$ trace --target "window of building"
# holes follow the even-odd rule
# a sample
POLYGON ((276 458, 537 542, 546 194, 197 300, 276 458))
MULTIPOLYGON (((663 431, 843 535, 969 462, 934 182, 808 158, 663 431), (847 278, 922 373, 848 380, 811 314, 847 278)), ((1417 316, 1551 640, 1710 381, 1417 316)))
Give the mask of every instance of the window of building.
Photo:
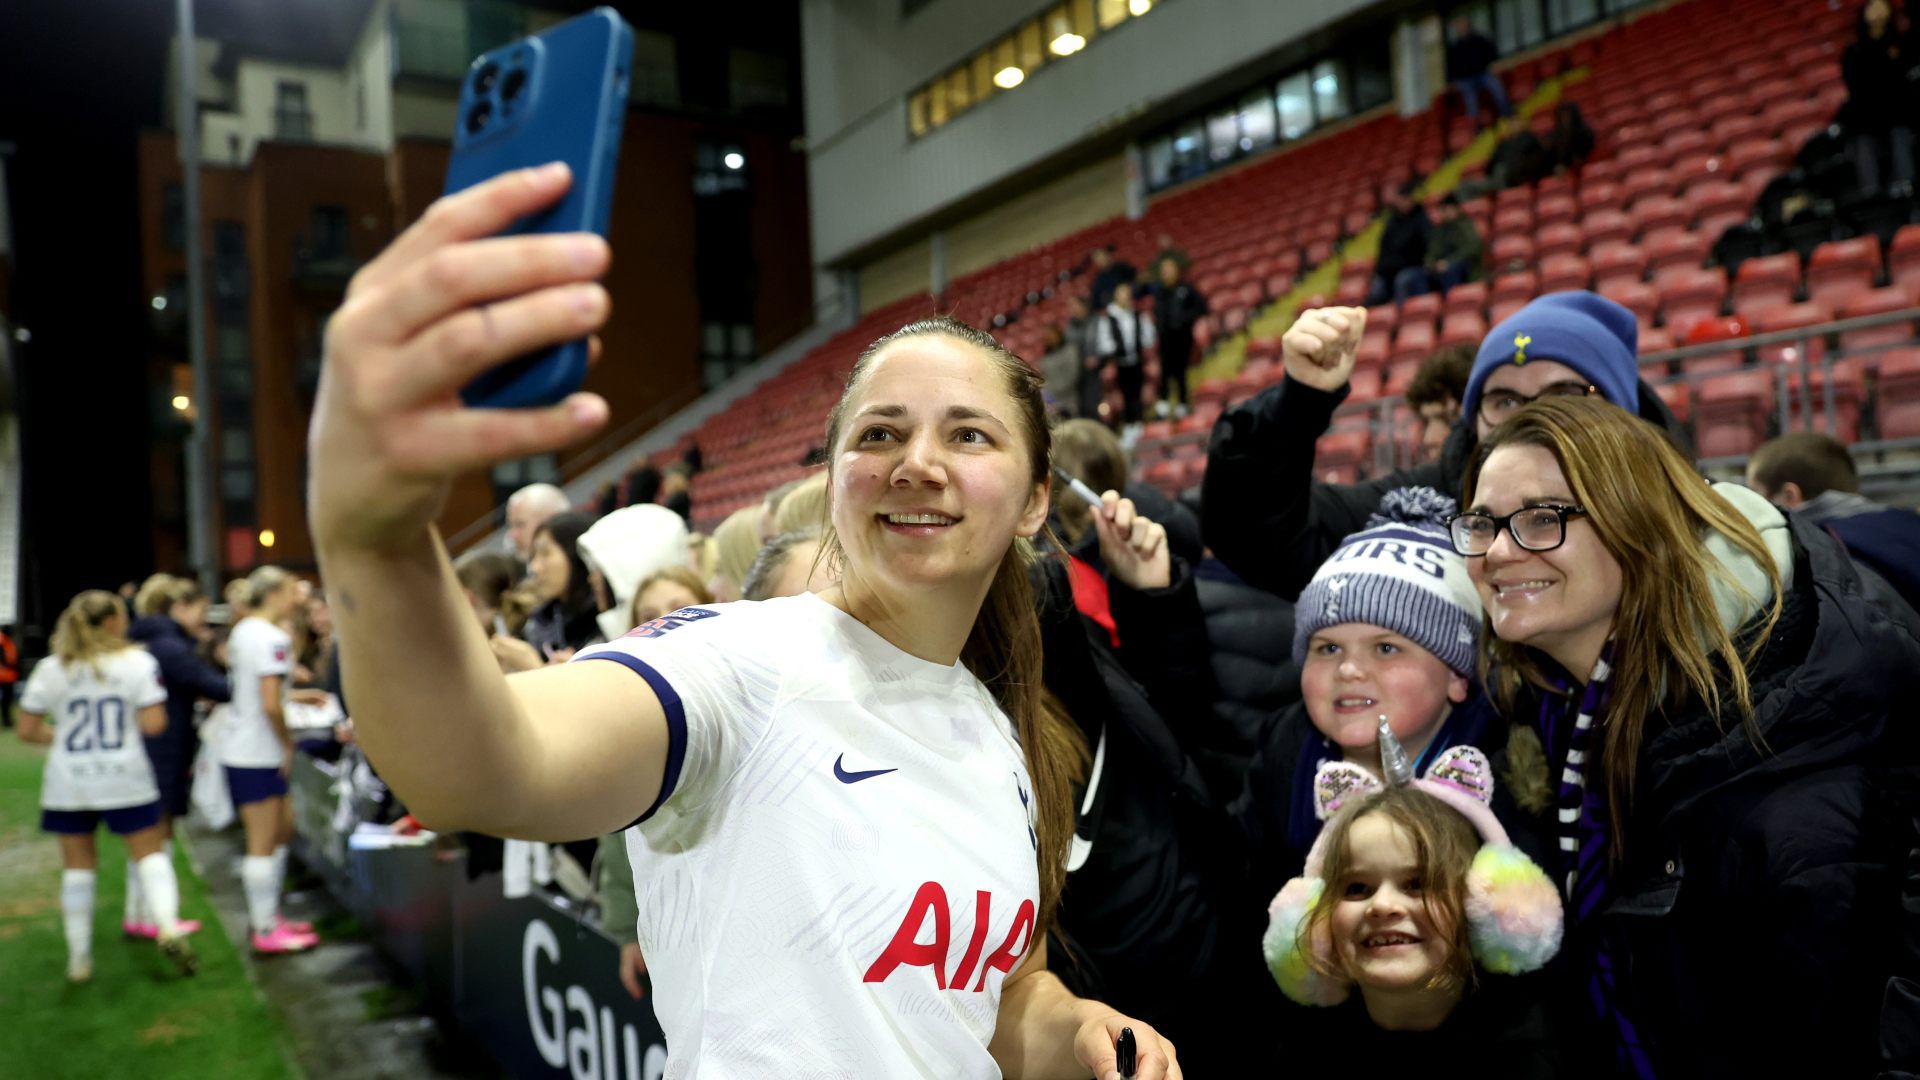
POLYGON ((1311 130, 1314 124, 1313 107, 1309 72, 1301 71, 1284 78, 1278 85, 1275 98, 1281 138, 1289 140, 1299 138, 1311 130))
POLYGON ((1214 163, 1229 160, 1239 153, 1239 130, 1236 112, 1230 108, 1209 116, 1206 123, 1208 159, 1214 163))
POLYGON ((1342 118, 1348 114, 1345 92, 1345 82, 1341 73, 1343 65, 1339 60, 1329 59, 1316 63, 1312 69, 1312 89, 1316 119, 1322 123, 1342 118))
POLYGON ((1255 91, 1240 101, 1239 110, 1240 151, 1251 152, 1273 145, 1277 134, 1276 109, 1274 99, 1262 91, 1255 91))
POLYGON ((351 246, 346 208, 338 206, 322 205, 311 208, 308 245, 313 257, 317 259, 345 259, 351 256, 351 246))
POLYGON ((310 141, 313 137, 313 120, 308 105, 307 87, 304 82, 293 80, 281 80, 277 82, 274 118, 275 138, 284 141, 310 141))

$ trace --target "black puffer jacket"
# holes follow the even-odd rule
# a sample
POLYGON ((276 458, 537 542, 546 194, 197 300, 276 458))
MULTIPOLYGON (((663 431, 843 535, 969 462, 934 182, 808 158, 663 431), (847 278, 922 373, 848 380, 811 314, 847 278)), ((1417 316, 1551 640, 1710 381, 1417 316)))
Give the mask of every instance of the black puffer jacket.
MULTIPOLYGON (((1920 623, 1884 582, 1859 574, 1834 539, 1801 521, 1792 524, 1794 568, 1781 619, 1750 674, 1762 751, 1737 723, 1722 727, 1696 705, 1672 723, 1652 720, 1641 753, 1623 863, 1613 872, 1614 898, 1590 927, 1571 932, 1556 969, 1568 979, 1568 1000, 1581 1000, 1598 934, 1613 942, 1622 1000, 1662 1077, 1873 1076, 1882 1040, 1911 1047, 1912 1032, 1883 1031, 1883 999, 1891 977, 1907 970, 1901 889, 1912 848, 1920 739, 1914 703, 1920 700, 1920 623)), ((1885 1024, 1909 1029, 1913 1019, 1893 1000, 1885 1024)), ((1519 703, 1516 716, 1538 715, 1536 699, 1519 703)), ((1543 814, 1535 826, 1547 836, 1554 827, 1543 814)), ((1606 1041, 1588 1026, 1589 1046, 1606 1041)))
MULTIPOLYGON (((1478 443, 1473 417, 1463 416, 1450 433, 1440 459, 1355 484, 1324 484, 1312 479, 1316 442, 1328 429, 1334 410, 1348 397, 1350 386, 1330 394, 1287 378, 1224 414, 1214 427, 1203 484, 1201 523, 1204 541, 1221 561, 1249 584, 1294 599, 1343 538, 1363 527, 1385 493, 1400 487, 1428 486, 1457 499, 1466 468, 1478 443)), ((1639 414, 1682 440, 1678 423, 1655 391, 1644 381, 1639 384, 1639 414)))
POLYGON ((1035 573, 1042 600, 1046 684, 1080 726, 1095 759, 1086 784, 1074 794, 1079 816, 1057 927, 1053 967, 1068 987, 1152 1023, 1176 1042, 1190 1075, 1231 1075, 1247 1045, 1232 1019, 1249 996, 1225 986, 1195 992, 1224 949, 1237 945, 1220 929, 1221 896, 1237 851, 1220 842, 1220 812, 1172 730, 1182 716, 1206 709, 1206 646, 1191 575, 1178 559, 1170 588, 1138 592, 1115 582, 1111 587, 1112 610, 1124 644, 1118 653, 1108 646, 1106 632, 1076 611, 1060 561, 1050 558, 1035 573))
POLYGON ((1215 560, 1208 560, 1196 570, 1198 598, 1204 616, 1215 695, 1211 723, 1202 736, 1188 739, 1189 751, 1200 763, 1222 804, 1231 801, 1241 790, 1247 765, 1259 746, 1262 731, 1275 715, 1300 701, 1300 672, 1291 655, 1294 630, 1293 603, 1241 582, 1215 560))

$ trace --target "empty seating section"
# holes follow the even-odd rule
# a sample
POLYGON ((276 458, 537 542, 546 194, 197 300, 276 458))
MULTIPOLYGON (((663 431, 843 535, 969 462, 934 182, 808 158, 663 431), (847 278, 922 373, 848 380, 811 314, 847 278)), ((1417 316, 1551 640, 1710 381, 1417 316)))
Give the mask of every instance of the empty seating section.
MULTIPOLYGON (((1920 225, 1900 230, 1883 256, 1875 237, 1823 243, 1805 263, 1794 253, 1748 258, 1731 273, 1710 263, 1713 244, 1726 229, 1749 220, 1761 192, 1845 100, 1837 62, 1853 13, 1820 0, 1689 0, 1523 62, 1503 73, 1517 102, 1545 78, 1585 65, 1591 75, 1565 87, 1597 133, 1597 152, 1581 171, 1463 203, 1487 240, 1486 277, 1451 291, 1370 309, 1349 401, 1320 445, 1319 476, 1352 479, 1410 444, 1404 433, 1375 450, 1379 417, 1411 427, 1408 412, 1395 404, 1422 358, 1443 344, 1474 344, 1494 324, 1544 292, 1592 287, 1632 310, 1641 324, 1643 353, 1683 344, 1700 324, 1737 315, 1749 331, 1798 328, 1848 315, 1886 313, 1920 301, 1920 225)), ((907 320, 941 310, 991 330, 1018 355, 1037 361, 1046 327, 1066 321, 1070 299, 1086 291, 1085 254, 1105 244, 1145 273, 1167 239, 1191 257, 1190 279, 1209 299, 1212 311, 1196 332, 1199 349, 1244 340, 1244 367, 1195 386, 1190 416, 1147 423, 1134 449, 1137 475, 1171 492, 1199 483, 1209 429, 1221 410, 1282 378, 1278 338, 1236 339, 1265 305, 1289 292, 1377 215, 1383 190, 1437 167, 1473 134, 1460 116, 1449 131, 1431 114, 1378 116, 1156 199, 1141 220, 1113 219, 958 278, 940 300, 920 295, 871 313, 702 427, 695 435, 710 466, 693 485, 696 524, 708 528, 777 484, 804 474, 803 455, 821 441, 825 416, 861 346, 907 320)), ((1797 348, 1778 346, 1682 362, 1658 391, 1694 429, 1702 456, 1744 453, 1767 434, 1779 407, 1777 368, 1843 358, 1816 379, 1815 409, 1830 393, 1843 435, 1860 431, 1865 405, 1875 398, 1878 435, 1920 435, 1920 353, 1908 324, 1797 348)), ((1372 260, 1354 258, 1312 303, 1361 304, 1372 278, 1372 260)))

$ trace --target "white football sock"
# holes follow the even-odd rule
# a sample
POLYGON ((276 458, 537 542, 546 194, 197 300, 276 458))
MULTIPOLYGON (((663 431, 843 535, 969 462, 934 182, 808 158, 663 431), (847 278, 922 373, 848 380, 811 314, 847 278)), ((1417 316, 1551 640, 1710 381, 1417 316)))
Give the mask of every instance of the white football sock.
POLYGON ((140 875, 136 871, 136 861, 129 854, 125 882, 125 903, 123 921, 128 924, 138 924, 149 921, 145 916, 140 875))
POLYGON ((164 852, 156 852, 139 860, 136 868, 152 919, 162 937, 172 936, 177 931, 179 892, 173 865, 164 852))
POLYGON ((251 923, 256 934, 270 934, 274 929, 277 918, 279 893, 272 856, 249 856, 243 858, 241 873, 251 923))
POLYGON ((60 899, 64 930, 69 952, 70 967, 76 962, 91 963, 92 925, 96 875, 95 871, 67 869, 62 873, 60 899))

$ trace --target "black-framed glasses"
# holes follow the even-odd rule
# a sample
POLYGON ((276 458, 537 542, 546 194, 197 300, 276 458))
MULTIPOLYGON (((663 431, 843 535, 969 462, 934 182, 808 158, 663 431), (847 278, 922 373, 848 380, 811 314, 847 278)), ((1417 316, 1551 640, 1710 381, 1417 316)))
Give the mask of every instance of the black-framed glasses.
POLYGON ((1596 385, 1571 381, 1564 381, 1550 385, 1531 397, 1503 389, 1487 390, 1483 392, 1479 407, 1480 416, 1490 425, 1496 426, 1524 406, 1538 400, 1564 397, 1571 398, 1584 397, 1599 393, 1596 385))
POLYGON ((1527 551, 1542 552, 1555 549, 1564 544, 1567 518, 1588 514, 1582 506, 1545 504, 1525 507, 1503 517, 1475 511, 1456 514, 1446 520, 1455 551, 1469 558, 1487 554, 1501 530, 1505 528, 1519 546, 1527 551))

